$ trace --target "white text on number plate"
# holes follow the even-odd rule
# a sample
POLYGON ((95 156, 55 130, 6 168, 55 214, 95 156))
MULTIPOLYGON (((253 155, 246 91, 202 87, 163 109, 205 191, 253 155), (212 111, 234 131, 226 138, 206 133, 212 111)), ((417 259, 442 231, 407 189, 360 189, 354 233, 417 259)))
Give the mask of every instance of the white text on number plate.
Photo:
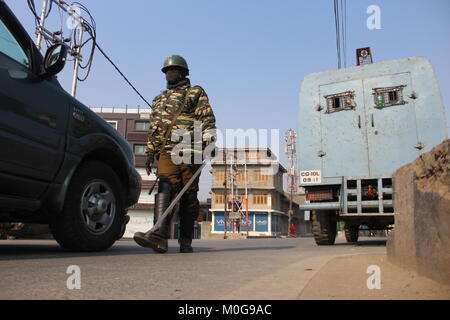
POLYGON ((321 170, 310 170, 308 171, 301 171, 300 174, 301 184, 312 184, 321 183, 321 170))

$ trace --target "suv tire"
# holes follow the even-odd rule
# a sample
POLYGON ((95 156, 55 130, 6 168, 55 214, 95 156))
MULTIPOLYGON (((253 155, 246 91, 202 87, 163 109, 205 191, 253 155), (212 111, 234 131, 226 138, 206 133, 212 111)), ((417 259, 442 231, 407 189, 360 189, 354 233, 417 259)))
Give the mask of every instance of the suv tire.
POLYGON ((126 213, 124 206, 123 188, 119 179, 110 166, 98 161, 88 161, 80 166, 75 173, 73 178, 68 188, 63 210, 59 215, 53 218, 50 224, 51 230, 56 241, 65 249, 76 251, 101 251, 107 249, 112 246, 120 234, 124 223, 124 216, 126 213))

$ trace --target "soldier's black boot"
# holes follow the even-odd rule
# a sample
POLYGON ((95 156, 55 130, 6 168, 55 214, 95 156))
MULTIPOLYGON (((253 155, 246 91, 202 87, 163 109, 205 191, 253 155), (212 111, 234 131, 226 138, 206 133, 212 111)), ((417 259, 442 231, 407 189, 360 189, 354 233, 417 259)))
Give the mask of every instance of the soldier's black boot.
MULTIPOLYGON (((139 244, 140 246, 153 249, 156 252, 160 253, 164 253, 168 251, 168 239, 170 235, 170 223, 173 216, 169 215, 162 222, 161 227, 157 229, 152 231, 153 228, 145 233, 139 232, 135 233, 134 238, 135 242, 139 244)), ((170 204, 171 198, 171 192, 170 183, 167 187, 164 180, 162 184, 160 180, 159 187, 159 193, 155 197, 154 220, 154 225, 156 223, 170 204)))
POLYGON ((192 242, 194 228, 194 223, 198 216, 199 212, 199 202, 197 196, 197 191, 188 190, 181 199, 179 216, 180 220, 180 236, 178 241, 180 246, 180 253, 193 253, 192 242))

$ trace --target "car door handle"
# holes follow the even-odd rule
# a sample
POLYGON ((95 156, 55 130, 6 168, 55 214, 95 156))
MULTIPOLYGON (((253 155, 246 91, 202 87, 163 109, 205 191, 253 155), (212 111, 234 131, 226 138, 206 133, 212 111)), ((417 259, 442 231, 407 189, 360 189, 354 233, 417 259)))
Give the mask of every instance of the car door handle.
POLYGON ((371 124, 373 128, 374 126, 374 114, 371 114, 371 124))
POLYGON ((361 128, 361 117, 359 114, 358 119, 358 127, 361 128))

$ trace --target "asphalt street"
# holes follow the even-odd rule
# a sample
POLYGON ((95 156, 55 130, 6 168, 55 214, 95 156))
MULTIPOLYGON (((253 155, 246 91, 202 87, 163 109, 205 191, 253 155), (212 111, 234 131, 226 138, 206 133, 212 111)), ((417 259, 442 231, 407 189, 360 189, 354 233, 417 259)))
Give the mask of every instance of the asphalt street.
MULTIPOLYGON (((0 274, 2 281, 1 299, 184 299, 202 300, 207 299, 295 299, 316 273, 333 258, 359 254, 386 254, 386 240, 378 238, 363 238, 356 244, 348 244, 342 239, 338 239, 335 246, 317 246, 312 238, 278 238, 272 239, 218 240, 194 240, 195 253, 189 254, 179 254, 176 240, 169 240, 170 251, 165 254, 158 254, 137 245, 131 240, 119 240, 110 250, 98 253, 77 253, 65 251, 53 240, 10 240, 0 241, 0 274), (73 284, 80 284, 79 289, 73 284)), ((368 266, 361 266, 361 272, 365 272, 368 266)))

